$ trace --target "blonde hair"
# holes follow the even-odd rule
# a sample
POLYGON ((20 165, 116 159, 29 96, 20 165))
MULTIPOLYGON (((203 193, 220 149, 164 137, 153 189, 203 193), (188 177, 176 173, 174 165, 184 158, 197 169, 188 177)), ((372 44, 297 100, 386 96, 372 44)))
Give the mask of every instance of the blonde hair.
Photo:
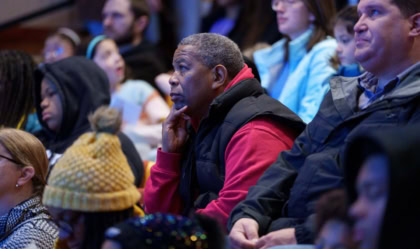
POLYGON ((42 195, 43 190, 46 183, 46 179, 48 170, 48 160, 45 149, 43 145, 36 137, 31 134, 24 131, 19 130, 10 128, 4 128, 0 130, 0 143, 8 152, 11 156, 11 158, 17 162, 17 166, 21 168, 26 166, 30 166, 34 168, 35 174, 32 180, 33 190, 34 194, 42 195))

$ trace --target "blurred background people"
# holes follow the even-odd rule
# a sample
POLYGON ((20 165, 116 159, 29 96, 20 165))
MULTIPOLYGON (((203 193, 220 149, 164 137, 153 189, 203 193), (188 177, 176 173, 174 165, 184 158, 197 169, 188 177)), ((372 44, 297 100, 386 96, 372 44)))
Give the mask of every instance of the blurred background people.
POLYGON ((167 71, 167 65, 170 62, 166 62, 160 51, 156 49, 155 45, 144 39, 144 33, 149 24, 150 10, 146 0, 107 0, 102 10, 103 20, 104 34, 108 37, 114 40, 117 44, 120 52, 129 69, 129 74, 135 79, 139 79, 144 80, 159 90, 154 84, 156 76, 167 71))
POLYGON ((41 203, 42 194, 45 187, 48 168, 48 161, 44 147, 38 139, 29 133, 15 129, 7 128, 2 128, 0 131, 0 248, 24 249, 30 247, 50 249, 54 248, 55 241, 58 236, 58 229, 46 209, 41 203))
POLYGON ((286 36, 271 47, 256 51, 254 54, 254 60, 260 74, 262 86, 266 88, 271 96, 281 102, 297 114, 304 122, 309 123, 313 118, 318 110, 324 96, 329 89, 329 85, 324 83, 335 71, 329 64, 329 60, 333 56, 336 46, 336 41, 330 37, 332 33, 329 27, 330 19, 335 13, 335 9, 333 0, 272 0, 272 8, 276 12, 279 31, 286 36))
POLYGON ((334 75, 349 77, 353 77, 358 76, 362 74, 363 70, 359 64, 356 60, 354 53, 356 48, 356 44, 354 36, 354 26, 357 22, 359 18, 356 6, 347 6, 342 9, 336 16, 333 21, 334 33, 337 43, 336 56, 331 59, 332 66, 337 69, 337 73, 334 75))
POLYGON ((277 27, 275 14, 271 10, 271 0, 261 0, 257 1, 251 0, 214 0, 209 14, 203 18, 201 25, 201 32, 209 32, 216 33, 227 36, 231 39, 243 50, 253 46, 258 42, 262 42, 271 44, 279 40, 281 36, 277 27))
POLYGON ((60 28, 46 39, 43 51, 43 61, 46 63, 51 63, 72 56, 76 55, 81 44, 81 40, 78 34, 74 31, 68 28, 60 28))
POLYGON ((162 123, 169 113, 169 107, 157 91, 146 82, 142 80, 126 80, 125 73, 125 63, 119 52, 116 44, 113 40, 103 36, 98 36, 91 41, 88 48, 87 57, 95 62, 99 67, 103 69, 107 76, 110 84, 111 94, 111 106, 121 110, 124 122, 122 126, 122 131, 132 140, 141 156, 145 160, 156 160, 157 147, 161 144, 162 138, 162 123))

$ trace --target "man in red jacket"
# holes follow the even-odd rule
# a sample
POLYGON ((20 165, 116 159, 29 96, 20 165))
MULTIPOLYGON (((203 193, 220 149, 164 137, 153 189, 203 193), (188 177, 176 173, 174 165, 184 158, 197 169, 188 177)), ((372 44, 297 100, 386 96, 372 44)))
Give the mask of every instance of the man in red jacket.
POLYGON ((146 184, 145 193, 145 208, 148 213, 165 212, 187 215, 192 211, 213 217, 225 225, 230 212, 236 204, 245 198, 250 186, 254 185, 268 166, 274 162, 281 151, 290 149, 295 138, 305 126, 299 117, 279 102, 266 95, 250 69, 244 62, 242 55, 237 45, 229 39, 220 35, 203 33, 190 36, 181 41, 173 59, 174 72, 170 80, 171 90, 171 98, 174 103, 170 114, 163 125, 163 144, 157 155, 157 163, 151 170, 151 174, 146 184))

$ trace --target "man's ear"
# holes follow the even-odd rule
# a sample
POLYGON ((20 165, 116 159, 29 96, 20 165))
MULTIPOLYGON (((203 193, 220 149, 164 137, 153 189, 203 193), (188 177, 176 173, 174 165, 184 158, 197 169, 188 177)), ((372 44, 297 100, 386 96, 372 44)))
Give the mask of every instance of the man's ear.
POLYGON ((214 79, 213 77, 212 89, 217 89, 221 87, 225 87, 228 79, 228 73, 226 67, 220 64, 218 65, 217 65, 212 69, 213 75, 214 79))
POLYGON ((31 180, 35 174, 35 169, 31 166, 25 166, 25 167, 21 169, 21 175, 18 179, 17 184, 21 186, 25 184, 31 180))
POLYGON ((420 36, 420 13, 416 13, 410 17, 411 28, 410 29, 409 36, 413 37, 420 36))
POLYGON ((141 16, 134 21, 134 26, 135 32, 137 32, 141 34, 143 34, 143 33, 147 27, 149 22, 149 18, 146 16, 141 16))

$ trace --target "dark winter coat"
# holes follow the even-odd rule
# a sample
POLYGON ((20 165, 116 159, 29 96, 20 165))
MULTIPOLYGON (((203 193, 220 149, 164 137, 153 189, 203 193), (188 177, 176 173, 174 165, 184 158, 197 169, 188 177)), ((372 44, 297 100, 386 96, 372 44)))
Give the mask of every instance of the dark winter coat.
POLYGON ((358 78, 345 78, 341 77, 333 78, 330 83, 331 89, 326 95, 316 116, 301 135, 296 139, 292 149, 281 153, 276 161, 263 175, 255 186, 250 188, 246 199, 233 210, 229 218, 228 229, 232 227, 235 221, 241 218, 249 217, 254 219, 258 222, 261 234, 289 227, 296 227, 295 233, 298 243, 313 243, 314 231, 305 222, 308 216, 314 213, 315 202, 322 193, 343 186, 343 156, 346 143, 356 135, 387 127, 395 127, 420 122, 420 62, 407 74, 402 75, 396 87, 384 97, 378 99, 364 110, 359 110, 358 101, 361 91, 358 85, 358 78))

